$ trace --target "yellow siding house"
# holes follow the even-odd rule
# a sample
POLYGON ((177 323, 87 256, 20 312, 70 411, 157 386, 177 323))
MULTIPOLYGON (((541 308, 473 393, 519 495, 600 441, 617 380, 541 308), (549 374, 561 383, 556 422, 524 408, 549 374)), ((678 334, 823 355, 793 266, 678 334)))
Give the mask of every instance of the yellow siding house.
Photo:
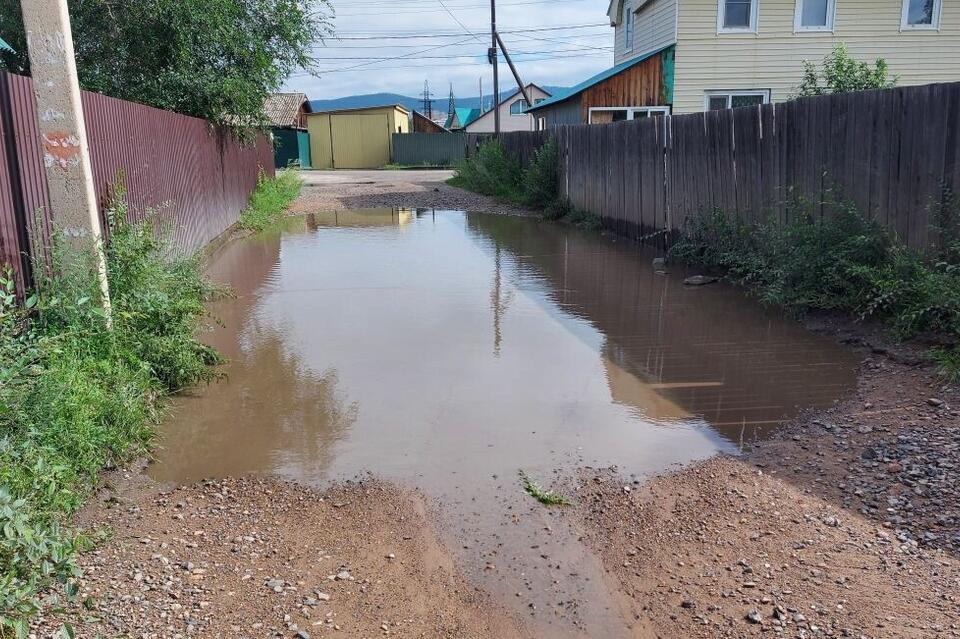
POLYGON ((409 133, 409 111, 401 105, 381 106, 311 113, 307 115, 307 126, 310 137, 311 158, 313 169, 353 169, 378 168, 390 163, 392 151, 392 133, 409 133))
POLYGON ((837 43, 845 43, 852 57, 869 63, 884 57, 898 85, 913 85, 960 80, 960 3, 955 0, 611 0, 607 12, 615 31, 615 65, 673 44, 675 51, 673 76, 666 78, 673 113, 688 113, 790 99, 802 79, 804 59, 819 63, 837 43))

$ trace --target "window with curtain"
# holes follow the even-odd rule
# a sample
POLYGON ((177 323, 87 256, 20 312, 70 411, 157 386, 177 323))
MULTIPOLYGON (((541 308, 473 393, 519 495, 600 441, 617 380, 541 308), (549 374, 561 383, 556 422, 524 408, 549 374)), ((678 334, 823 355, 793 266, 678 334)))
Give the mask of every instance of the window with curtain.
POLYGON ((939 27, 939 17, 941 6, 941 0, 903 0, 902 21, 901 27, 904 29, 935 29, 939 27))

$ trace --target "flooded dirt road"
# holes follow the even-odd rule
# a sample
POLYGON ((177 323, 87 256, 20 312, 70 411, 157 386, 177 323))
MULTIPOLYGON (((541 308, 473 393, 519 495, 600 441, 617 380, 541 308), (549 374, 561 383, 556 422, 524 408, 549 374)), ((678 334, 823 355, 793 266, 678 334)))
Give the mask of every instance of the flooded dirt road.
POLYGON ((237 293, 212 308, 224 325, 208 339, 231 360, 225 380, 179 400, 163 428, 151 476, 163 482, 188 483, 201 479, 255 474, 274 475, 315 486, 368 473, 419 489, 437 500, 442 536, 473 583, 491 592, 548 635, 629 636, 627 623, 597 558, 577 542, 581 531, 523 493, 517 475, 521 469, 542 483, 569 490, 577 468, 617 466, 621 475, 635 480, 721 452, 735 452, 804 408, 829 406, 855 384, 855 359, 850 352, 759 306, 729 286, 684 287, 684 273, 656 274, 650 264, 654 255, 635 244, 527 218, 444 211, 400 210, 319 213, 291 219, 285 230, 229 243, 212 259, 210 275, 237 293))

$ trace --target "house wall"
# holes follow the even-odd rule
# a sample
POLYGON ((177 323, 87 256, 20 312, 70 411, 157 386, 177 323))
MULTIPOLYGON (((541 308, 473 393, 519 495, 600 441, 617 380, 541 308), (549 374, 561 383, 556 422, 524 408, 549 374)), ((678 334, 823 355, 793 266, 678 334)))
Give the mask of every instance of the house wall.
POLYGON ((639 106, 662 106, 667 104, 664 90, 662 54, 653 56, 585 90, 581 95, 581 103, 580 116, 583 123, 589 122, 588 116, 590 107, 639 106))
POLYGON ((902 0, 836 0, 834 32, 794 33, 795 0, 759 0, 757 32, 748 34, 717 34, 718 0, 682 0, 679 8, 675 78, 674 113, 704 111, 704 92, 713 89, 770 89, 772 101, 787 100, 801 81, 804 59, 819 62, 839 42, 845 42, 851 54, 859 60, 871 62, 880 57, 886 59, 892 75, 898 76, 898 85, 914 85, 957 80, 960 76, 960 6, 950 0, 943 0, 939 31, 900 32, 902 0))
POLYGON ((644 4, 643 0, 619 0, 615 3, 614 16, 610 22, 615 22, 615 48, 614 65, 662 48, 675 42, 677 35, 677 0, 647 0, 644 4), (630 12, 634 17, 634 36, 631 50, 627 51, 625 39, 626 28, 624 19, 627 13, 622 8, 629 3, 630 12), (633 9, 642 4, 640 10, 634 13, 633 9))
MULTIPOLYGON (((528 114, 514 115, 510 113, 510 106, 515 102, 523 100, 523 95, 519 93, 499 105, 501 130, 505 132, 514 131, 530 131, 535 130, 535 120, 533 116, 528 114)), ((490 110, 466 127, 466 133, 492 133, 495 129, 494 111, 490 110)), ((547 93, 535 86, 531 85, 527 89, 532 100, 550 97, 547 93)))
POLYGON ((545 118, 547 127, 563 125, 571 125, 584 123, 581 119, 581 103, 580 96, 578 95, 563 102, 548 106, 537 112, 535 117, 541 117, 545 118))

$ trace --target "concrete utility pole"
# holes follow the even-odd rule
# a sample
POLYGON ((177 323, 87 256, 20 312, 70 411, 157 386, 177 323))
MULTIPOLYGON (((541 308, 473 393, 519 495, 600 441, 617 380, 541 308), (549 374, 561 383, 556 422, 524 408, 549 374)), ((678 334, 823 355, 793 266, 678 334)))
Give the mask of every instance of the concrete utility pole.
POLYGON ((495 0, 491 0, 491 46, 488 52, 488 57, 490 62, 493 66, 493 98, 492 102, 494 111, 494 116, 495 136, 498 137, 500 133, 499 93, 498 66, 497 40, 496 19, 496 11, 495 0))
POLYGON ((101 222, 96 199, 84 117, 82 107, 67 0, 20 0, 27 40, 40 138, 45 166, 54 231, 71 255, 85 259, 92 256, 101 291, 101 302, 109 317, 110 303, 101 222))

